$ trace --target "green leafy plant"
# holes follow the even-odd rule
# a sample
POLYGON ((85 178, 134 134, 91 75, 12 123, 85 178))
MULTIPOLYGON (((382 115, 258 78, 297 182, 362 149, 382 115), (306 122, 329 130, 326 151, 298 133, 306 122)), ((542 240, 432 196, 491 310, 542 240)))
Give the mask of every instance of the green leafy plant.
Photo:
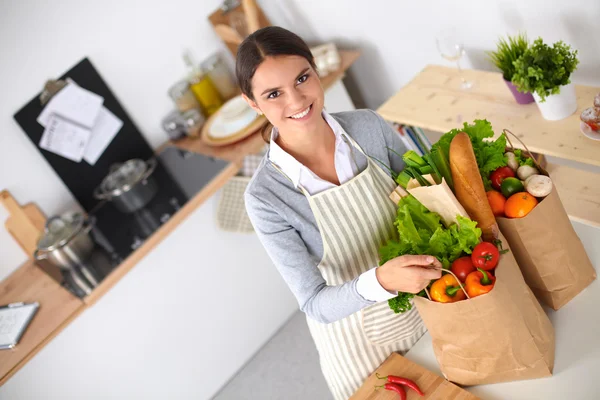
POLYGON ((577 55, 577 50, 573 50, 570 46, 561 41, 556 42, 551 46, 545 44, 541 38, 537 38, 534 42, 524 53, 521 57, 514 62, 515 72, 512 78, 512 83, 522 92, 527 92, 536 93, 544 103, 546 97, 560 92, 560 87, 570 83, 570 76, 575 70, 579 62, 577 55))
POLYGON ((507 36, 508 39, 500 38, 497 43, 497 51, 487 52, 488 56, 492 62, 503 74, 503 78, 508 81, 511 81, 515 72, 514 62, 524 54, 528 47, 528 40, 526 34, 520 33, 515 36, 507 36))

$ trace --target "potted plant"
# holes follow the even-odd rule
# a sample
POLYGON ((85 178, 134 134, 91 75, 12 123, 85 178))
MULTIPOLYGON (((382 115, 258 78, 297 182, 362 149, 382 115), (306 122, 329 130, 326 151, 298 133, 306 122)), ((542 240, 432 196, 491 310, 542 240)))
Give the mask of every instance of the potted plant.
POLYGON ((534 41, 533 45, 529 46, 522 56, 514 62, 515 70, 512 80, 519 90, 532 92, 543 117, 548 120, 558 120, 563 119, 574 113, 577 108, 577 101, 574 86, 569 79, 579 63, 577 56, 577 50, 572 50, 570 46, 561 41, 556 42, 550 47, 539 38, 534 41))
POLYGON ((497 50, 492 52, 487 53, 493 64, 501 71, 506 84, 512 93, 518 104, 528 104, 533 102, 534 98, 530 92, 519 92, 514 84, 511 82, 515 72, 514 62, 524 54, 528 47, 528 42, 526 34, 520 33, 515 36, 507 36, 508 39, 500 38, 497 44, 497 50))

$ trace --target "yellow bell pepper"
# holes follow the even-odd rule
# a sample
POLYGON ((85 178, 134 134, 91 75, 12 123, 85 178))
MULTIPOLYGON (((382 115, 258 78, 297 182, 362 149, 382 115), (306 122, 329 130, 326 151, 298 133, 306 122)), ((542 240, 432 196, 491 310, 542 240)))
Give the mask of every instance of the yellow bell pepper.
POLYGON ((444 275, 433 283, 430 289, 430 295, 433 301, 444 303, 451 303, 466 299, 466 296, 464 292, 460 287, 458 282, 454 276, 450 274, 444 275))

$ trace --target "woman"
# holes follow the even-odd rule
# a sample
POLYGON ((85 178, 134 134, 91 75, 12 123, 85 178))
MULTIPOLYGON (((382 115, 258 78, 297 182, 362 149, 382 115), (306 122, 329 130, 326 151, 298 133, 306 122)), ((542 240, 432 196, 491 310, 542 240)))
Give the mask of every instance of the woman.
POLYGON ((378 247, 396 235, 393 223, 396 213, 395 207, 388 197, 396 185, 392 178, 371 159, 377 159, 399 172, 405 165, 388 147, 402 153, 404 148, 397 133, 374 111, 362 110, 330 115, 323 110, 324 94, 310 50, 298 36, 280 27, 268 27, 251 34, 238 48, 236 73, 244 98, 253 109, 266 117, 273 126, 265 138, 270 143, 269 150, 246 190, 245 199, 247 211, 260 240, 306 314, 309 328, 319 352, 321 366, 328 385, 336 399, 347 399, 377 367, 394 351, 406 352, 426 330, 415 309, 403 314, 394 314, 389 308, 386 300, 396 296, 398 291, 418 293, 432 280, 440 277, 439 262, 431 256, 401 256, 378 267, 378 247))

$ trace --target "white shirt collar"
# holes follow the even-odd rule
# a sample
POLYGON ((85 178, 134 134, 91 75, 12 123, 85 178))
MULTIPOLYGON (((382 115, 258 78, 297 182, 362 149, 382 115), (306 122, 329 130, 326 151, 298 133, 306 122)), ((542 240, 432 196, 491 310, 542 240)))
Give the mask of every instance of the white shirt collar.
MULTIPOLYGON (((278 128, 272 127, 268 159, 279 167, 292 181, 295 187, 298 187, 302 171, 305 170, 312 174, 308 169, 291 155, 281 148, 275 141, 278 135, 278 128)), ((331 115, 324 111, 322 111, 322 115, 325 120, 332 129, 336 137, 336 152, 341 142, 343 144, 342 136, 347 134, 341 126, 331 115)))

